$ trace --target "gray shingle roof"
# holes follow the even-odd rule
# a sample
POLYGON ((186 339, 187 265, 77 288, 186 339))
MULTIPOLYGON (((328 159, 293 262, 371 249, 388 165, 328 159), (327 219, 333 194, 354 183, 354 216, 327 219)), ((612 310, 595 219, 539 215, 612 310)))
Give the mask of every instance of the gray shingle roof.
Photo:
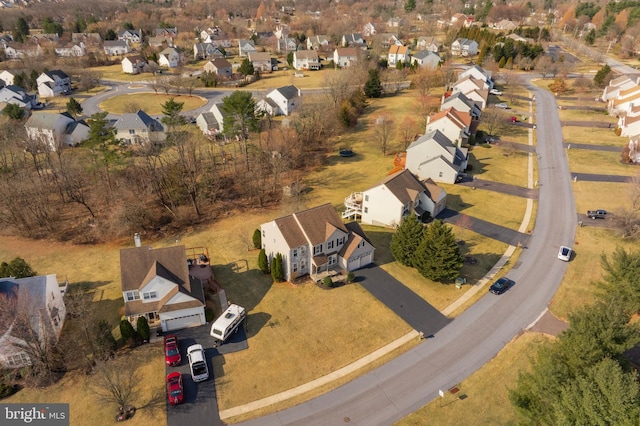
POLYGON ((298 88, 292 85, 289 85, 275 89, 278 92, 288 100, 295 99, 298 95, 298 88))
POLYGON ((140 110, 134 113, 123 114, 116 122, 114 126, 119 130, 139 129, 153 131, 163 131, 164 129, 161 123, 151 117, 143 111, 140 110))

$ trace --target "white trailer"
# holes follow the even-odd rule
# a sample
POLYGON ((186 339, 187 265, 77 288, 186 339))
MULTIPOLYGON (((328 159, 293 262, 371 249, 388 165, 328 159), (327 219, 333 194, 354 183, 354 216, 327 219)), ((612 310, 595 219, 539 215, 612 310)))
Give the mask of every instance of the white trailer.
POLYGON ((223 313, 220 317, 215 320, 211 328, 210 334, 215 340, 214 345, 222 344, 232 334, 237 331, 240 325, 246 316, 246 310, 242 307, 232 303, 223 313))

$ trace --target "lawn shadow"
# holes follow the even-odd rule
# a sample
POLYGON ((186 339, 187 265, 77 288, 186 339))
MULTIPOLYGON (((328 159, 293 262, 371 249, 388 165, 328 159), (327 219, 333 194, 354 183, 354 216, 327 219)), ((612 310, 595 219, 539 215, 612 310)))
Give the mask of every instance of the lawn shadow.
POLYGON ((270 275, 264 274, 258 269, 249 269, 249 262, 245 259, 240 259, 225 265, 212 265, 215 275, 225 291, 227 298, 230 302, 236 303, 242 306, 248 311, 250 311, 257 306, 267 293, 273 284, 273 281, 270 275))
POLYGON ((375 263, 378 265, 382 265, 396 261, 390 251, 390 245, 394 230, 392 229, 380 227, 368 227, 364 231, 366 235, 372 243, 375 248, 375 263))
POLYGON ((468 249, 465 255, 465 261, 459 275, 467 279, 467 283, 474 284, 479 280, 483 278, 486 274, 498 261, 501 257, 501 254, 491 253, 477 253, 469 254, 468 249), (473 261, 468 260, 472 257, 473 261))
POLYGON ((271 315, 265 312, 259 312, 257 313, 253 313, 247 316, 245 320, 245 329, 246 337, 250 338, 258 334, 261 329, 267 325, 272 317, 271 315))
POLYGON ((436 216, 436 219, 447 219, 456 216, 458 212, 459 212, 473 205, 463 202, 461 195, 457 194, 447 194, 447 208, 445 209, 436 216))

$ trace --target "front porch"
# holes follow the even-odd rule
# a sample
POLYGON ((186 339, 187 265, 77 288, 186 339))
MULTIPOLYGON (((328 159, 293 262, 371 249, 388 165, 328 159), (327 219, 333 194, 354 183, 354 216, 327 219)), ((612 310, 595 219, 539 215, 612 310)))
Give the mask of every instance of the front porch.
POLYGON ((346 278, 347 272, 336 265, 337 266, 315 273, 310 273, 311 279, 315 282, 319 282, 323 281, 327 277, 331 277, 332 281, 336 282, 346 278))

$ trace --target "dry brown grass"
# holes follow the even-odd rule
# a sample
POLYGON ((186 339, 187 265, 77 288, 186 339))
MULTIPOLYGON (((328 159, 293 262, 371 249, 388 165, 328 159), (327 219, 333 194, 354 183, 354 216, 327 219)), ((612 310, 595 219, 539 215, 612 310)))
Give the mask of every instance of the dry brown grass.
POLYGON ((628 144, 628 139, 623 138, 615 135, 614 130, 614 124, 611 129, 605 128, 590 127, 564 126, 562 129, 564 139, 569 143, 574 142, 579 143, 600 145, 619 146, 622 150, 622 146, 628 144))
POLYGON ((519 150, 509 142, 504 141, 494 144, 487 144, 475 146, 469 153, 469 163, 474 168, 468 173, 481 179, 525 187, 527 186, 527 177, 528 153, 524 151, 519 150))
POLYGON ((184 103, 183 112, 187 112, 194 109, 201 107, 207 103, 207 100, 198 96, 177 95, 169 94, 170 95, 148 92, 137 93, 115 96, 108 99, 99 104, 99 109, 116 114, 122 114, 140 109, 150 115, 161 115, 163 110, 162 105, 172 98, 177 102, 184 103))
POLYGON ((572 173, 591 173, 621 176, 631 176, 635 175, 637 171, 637 167, 627 164, 621 162, 621 152, 609 152, 579 149, 569 149, 567 152, 570 162, 570 169, 572 173))

